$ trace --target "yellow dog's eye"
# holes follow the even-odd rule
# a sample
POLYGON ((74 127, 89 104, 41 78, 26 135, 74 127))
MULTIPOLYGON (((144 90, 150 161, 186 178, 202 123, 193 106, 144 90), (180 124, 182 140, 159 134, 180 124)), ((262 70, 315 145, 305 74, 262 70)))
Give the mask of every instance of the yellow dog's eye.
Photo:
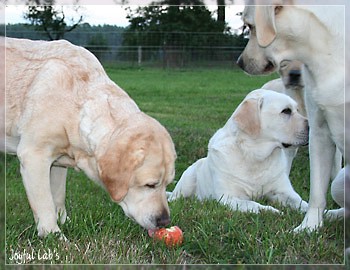
POLYGON ((156 184, 146 184, 145 186, 148 188, 152 189, 156 188, 156 184))

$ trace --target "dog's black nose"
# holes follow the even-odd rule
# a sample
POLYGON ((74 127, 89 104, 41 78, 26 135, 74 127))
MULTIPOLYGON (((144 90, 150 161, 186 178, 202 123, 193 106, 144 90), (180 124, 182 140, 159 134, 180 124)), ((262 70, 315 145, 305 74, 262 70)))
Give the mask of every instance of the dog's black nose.
POLYGON ((167 211, 163 211, 161 215, 159 217, 158 216, 156 220, 156 224, 158 227, 167 226, 169 223, 170 225, 170 217, 167 211))
POLYGON ((289 84, 292 85, 296 85, 300 84, 301 72, 300 70, 290 70, 289 75, 289 84))

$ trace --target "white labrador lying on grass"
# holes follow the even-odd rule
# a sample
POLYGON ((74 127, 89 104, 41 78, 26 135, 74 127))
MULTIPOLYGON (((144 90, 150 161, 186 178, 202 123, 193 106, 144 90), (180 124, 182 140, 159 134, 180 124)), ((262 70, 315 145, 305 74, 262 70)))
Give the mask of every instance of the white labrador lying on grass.
POLYGON ((168 193, 169 200, 173 200, 181 196, 187 197, 194 195, 201 199, 212 198, 230 206, 233 210, 257 212, 263 210, 280 211, 273 207, 262 205, 252 200, 264 196, 270 199, 303 211, 307 210, 308 205, 293 189, 287 174, 287 162, 284 151, 285 147, 305 145, 308 141, 308 121, 302 115, 297 112, 297 103, 286 95, 268 90, 260 89, 250 92, 229 119, 223 128, 219 129, 210 140, 207 157, 200 159, 188 168, 183 174, 172 193, 168 193))

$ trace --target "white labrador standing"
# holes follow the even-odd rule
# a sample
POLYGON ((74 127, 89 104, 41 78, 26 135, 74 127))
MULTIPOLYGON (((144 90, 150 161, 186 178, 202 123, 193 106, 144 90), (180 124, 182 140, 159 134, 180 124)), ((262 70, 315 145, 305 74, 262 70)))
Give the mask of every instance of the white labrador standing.
MULTIPOLYGON (((251 31, 250 39, 238 62, 239 66, 249 74, 266 74, 278 70, 280 63, 286 60, 298 60, 304 63, 303 78, 305 83, 306 105, 310 126, 310 140, 309 144, 310 158, 310 189, 309 208, 303 221, 294 231, 306 230, 311 231, 316 229, 323 224, 323 215, 326 205, 326 196, 336 149, 336 145, 342 154, 344 154, 344 78, 345 74, 344 67, 344 17, 344 6, 318 6, 290 5, 298 1, 288 1, 289 6, 283 6, 284 1, 275 1, 274 5, 262 6, 246 6, 242 16, 244 21, 251 31)), ((329 212, 331 216, 336 217, 343 216, 344 208, 329 212)), ((342 186, 344 181, 340 174, 336 181, 342 186)), ((338 197, 343 197, 339 192, 338 197)))
MULTIPOLYGON (((292 98, 298 103, 298 107, 299 111, 303 116, 307 117, 305 105, 305 101, 304 84, 302 77, 302 66, 303 64, 299 61, 296 60, 292 61, 283 61, 278 72, 280 76, 280 78, 272 80, 264 84, 261 88, 276 91, 280 93, 284 93, 292 98)), ((335 156, 331 174, 331 179, 338 179, 337 176, 342 167, 342 155, 338 149, 336 150, 335 156)), ((298 151, 298 147, 292 147, 285 149, 287 156, 289 165, 289 172, 291 171, 292 163, 298 151)), ((335 201, 340 200, 335 198, 335 201)))
POLYGON ((224 127, 218 130, 210 140, 207 157, 200 159, 188 168, 183 174, 172 193, 168 194, 171 201, 181 196, 187 197, 195 194, 199 199, 212 198, 230 206, 233 210, 257 212, 261 210, 279 211, 275 208, 259 204, 253 200, 264 196, 273 201, 277 201, 282 204, 306 211, 307 203, 294 191, 287 174, 287 163, 283 148, 291 146, 298 146, 306 144, 308 140, 308 122, 302 115, 297 112, 297 103, 286 95, 267 90, 260 89, 250 92, 228 120, 224 127))

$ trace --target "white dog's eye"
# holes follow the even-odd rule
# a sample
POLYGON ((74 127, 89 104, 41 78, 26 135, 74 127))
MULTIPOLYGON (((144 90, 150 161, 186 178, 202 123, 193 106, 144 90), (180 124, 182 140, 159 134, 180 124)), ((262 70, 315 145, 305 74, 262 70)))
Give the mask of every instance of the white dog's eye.
POLYGON ((293 112, 292 111, 290 108, 287 108, 283 110, 282 111, 281 113, 289 115, 293 112))

